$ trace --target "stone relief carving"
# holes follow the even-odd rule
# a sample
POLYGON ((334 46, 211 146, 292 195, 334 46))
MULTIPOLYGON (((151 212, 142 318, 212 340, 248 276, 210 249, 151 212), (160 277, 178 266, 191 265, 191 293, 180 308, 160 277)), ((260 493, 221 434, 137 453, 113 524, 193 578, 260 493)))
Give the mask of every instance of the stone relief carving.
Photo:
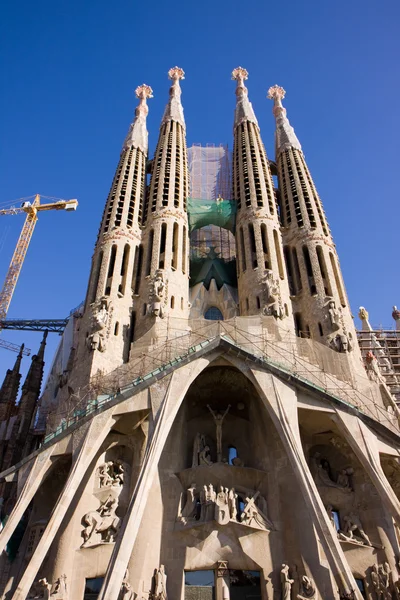
POLYGON ((67 578, 65 575, 61 575, 56 581, 53 585, 48 582, 46 578, 42 578, 33 584, 30 591, 27 596, 27 600, 32 600, 41 599, 45 600, 49 599, 54 600, 67 600, 67 578))
POLYGON ((336 308, 336 305, 334 300, 330 300, 328 303, 327 317, 329 321, 330 325, 332 331, 336 331, 340 329, 340 316, 339 312, 336 308))
POLYGON ((98 487, 101 488, 112 486, 123 486, 125 477, 128 470, 128 466, 124 462, 120 460, 116 460, 114 461, 110 461, 103 463, 99 466, 97 471, 98 483, 98 487))
POLYGON ((260 491, 254 492, 249 490, 239 491, 234 488, 225 487, 221 484, 216 490, 211 483, 198 488, 194 482, 186 491, 186 501, 182 510, 178 516, 178 521, 185 525, 208 522, 214 520, 221 525, 225 525, 232 521, 260 530, 269 530, 274 528, 267 516, 267 503, 264 497, 260 495, 260 491))
POLYGON ((167 578, 164 565, 161 564, 159 568, 155 571, 154 578, 154 592, 152 595, 152 600, 167 600, 167 592, 166 588, 167 578))
POLYGON ((119 600, 134 600, 135 595, 134 594, 132 587, 129 581, 129 572, 127 568, 126 570, 123 581, 122 580, 121 591, 119 596, 119 600))
POLYGON ((281 580, 282 596, 282 600, 291 600, 291 591, 294 580, 289 577, 289 566, 283 563, 281 570, 281 580))
POLYGON ((363 545, 372 546, 368 536, 367 535, 364 530, 358 515, 351 513, 343 517, 344 524, 343 529, 338 532, 338 538, 341 540, 354 542, 363 545))
POLYGON ((352 486, 351 477, 354 471, 351 467, 346 468, 341 470, 337 477, 336 481, 333 480, 330 467, 329 462, 317 452, 313 458, 315 464, 316 482, 324 486, 337 488, 347 493, 351 493, 353 491, 352 486))
POLYGON ((87 339, 87 345, 89 349, 93 351, 97 350, 104 352, 106 348, 106 342, 110 332, 111 315, 113 310, 111 300, 107 297, 103 295, 100 299, 90 305, 92 313, 91 326, 91 331, 87 339))
POLYGON ((386 562, 382 565, 373 564, 370 575, 372 584, 378 600, 390 600, 394 597, 398 596, 398 581, 394 582, 392 573, 389 564, 386 562), (391 593, 394 592, 395 596, 391 593))
POLYGON ((306 598, 315 598, 316 592, 316 590, 314 582, 311 578, 305 575, 304 575, 301 580, 301 585, 300 592, 301 593, 297 594, 297 599, 302 600, 306 598))
POLYGON ((115 514, 118 507, 118 499, 115 495, 110 493, 106 500, 102 502, 100 506, 97 510, 86 513, 81 521, 87 526, 83 529, 82 534, 84 541, 81 547, 85 548, 100 544, 114 542, 120 526, 120 518, 115 514))
POLYGON ((151 314, 157 317, 163 318, 165 315, 165 308, 167 300, 167 283, 164 278, 164 274, 162 270, 157 270, 155 274, 153 279, 150 284, 150 293, 149 297, 151 309, 151 314))
POLYGON ((263 309, 263 314, 267 316, 274 316, 275 318, 284 319, 284 313, 280 291, 279 280, 274 278, 272 270, 267 270, 266 273, 264 282, 265 288, 265 293, 266 303, 263 309))

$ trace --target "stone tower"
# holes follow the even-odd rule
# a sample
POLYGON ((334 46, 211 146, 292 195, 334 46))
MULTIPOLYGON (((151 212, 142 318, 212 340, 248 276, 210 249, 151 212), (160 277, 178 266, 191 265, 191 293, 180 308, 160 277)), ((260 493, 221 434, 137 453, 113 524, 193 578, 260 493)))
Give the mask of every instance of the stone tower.
POLYGON ((187 203, 189 185, 188 178, 186 136, 186 129, 181 100, 180 80, 184 79, 184 72, 180 67, 171 68, 168 74, 172 82, 168 102, 162 120, 158 141, 152 166, 151 181, 147 196, 143 219, 143 265, 135 294, 139 296, 135 299, 136 311, 136 332, 135 337, 139 337, 156 324, 162 327, 162 319, 173 319, 177 327, 188 317, 189 287, 188 258, 189 257, 187 203))
POLYGON ((268 97, 274 100, 273 114, 276 120, 276 160, 278 171, 282 218, 284 251, 290 286, 296 330, 301 337, 310 337, 344 353, 354 349, 359 359, 355 330, 336 251, 323 207, 305 160, 300 143, 286 115, 286 109, 281 104, 286 92, 279 86, 275 85, 269 89, 268 97))
POLYGON ((81 334, 77 351, 77 358, 83 367, 77 380, 84 381, 99 370, 108 371, 129 360, 130 348, 134 332, 134 316, 132 308, 132 294, 134 294, 141 267, 141 249, 143 209, 145 195, 146 169, 148 146, 148 135, 146 127, 146 119, 148 112, 147 99, 152 97, 152 89, 144 83, 135 90, 139 103, 135 111, 135 116, 123 144, 119 161, 105 207, 94 252, 84 311, 80 328, 81 334))
POLYGON ((244 83, 248 76, 246 69, 239 67, 232 72, 232 78, 237 81, 236 94, 237 98, 234 125, 233 178, 234 197, 237 203, 236 245, 237 251, 238 289, 241 315, 252 315, 262 313, 266 315, 272 315, 278 319, 290 318, 287 322, 291 328, 292 314, 288 282, 283 257, 282 239, 272 177, 268 159, 260 135, 260 130, 251 104, 248 98, 248 91, 244 83))

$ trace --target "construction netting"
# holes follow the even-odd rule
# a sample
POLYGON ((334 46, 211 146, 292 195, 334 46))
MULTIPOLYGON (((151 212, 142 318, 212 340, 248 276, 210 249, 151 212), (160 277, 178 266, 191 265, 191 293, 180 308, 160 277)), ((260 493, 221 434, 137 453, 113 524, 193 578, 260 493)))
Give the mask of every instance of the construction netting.
POLYGON ((205 257, 211 250, 223 260, 233 260, 236 254, 234 237, 236 214, 236 202, 232 199, 231 154, 227 146, 222 145, 218 146, 210 145, 205 146, 194 145, 188 149, 188 162, 190 178, 190 192, 188 202, 189 225, 191 236, 191 259, 200 259, 205 257))

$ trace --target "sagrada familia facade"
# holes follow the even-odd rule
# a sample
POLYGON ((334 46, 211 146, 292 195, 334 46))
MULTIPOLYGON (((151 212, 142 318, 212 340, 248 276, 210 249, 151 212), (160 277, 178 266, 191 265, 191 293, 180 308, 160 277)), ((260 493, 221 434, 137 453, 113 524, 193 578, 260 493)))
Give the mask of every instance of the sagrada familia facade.
MULTIPOLYGON (((148 84, 137 87, 138 107, 123 146, 103 214, 93 256, 85 304, 71 316, 42 397, 39 393, 43 374, 45 339, 33 361, 17 405, 21 354, 0 389, 0 494, 2 498, 2 530, 0 536, 0 596, 7 600, 42 598, 54 600, 213 600, 375 599, 400 598, 400 416, 393 385, 397 377, 380 358, 378 341, 373 353, 357 335, 327 218, 300 145, 282 102, 286 92, 276 85, 268 89, 276 122, 276 160, 268 160, 245 82, 248 74, 242 67, 235 68, 236 98, 230 198, 221 194, 217 174, 208 198, 194 198, 190 187, 198 155, 188 152, 180 83, 185 72, 176 66, 168 72, 172 83, 153 159, 148 157, 147 101, 153 94, 148 84)), ((367 311, 361 307, 362 331, 370 331, 367 311)), ((392 313, 400 324, 400 311, 392 313)))

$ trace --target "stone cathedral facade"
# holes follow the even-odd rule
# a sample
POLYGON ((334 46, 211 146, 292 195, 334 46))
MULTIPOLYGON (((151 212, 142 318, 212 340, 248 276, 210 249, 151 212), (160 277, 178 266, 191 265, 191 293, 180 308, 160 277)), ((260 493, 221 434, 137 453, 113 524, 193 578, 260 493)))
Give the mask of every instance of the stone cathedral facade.
MULTIPOLYGON (((222 197, 216 175, 206 198, 193 198, 193 181, 199 152, 188 151, 180 85, 184 71, 177 66, 169 71, 171 86, 154 156, 149 158, 146 120, 152 89, 145 84, 137 88, 138 105, 121 153, 102 218, 94 252, 85 303, 69 321, 42 397, 37 401, 43 369, 44 341, 23 387, 23 401, 16 407, 21 355, 0 390, 2 530, 0 536, 1 598, 9 600, 44 598, 55 600, 207 600, 382 599, 400 598, 400 443, 399 410, 375 356, 359 345, 332 235, 303 151, 283 107, 284 89, 274 85, 268 92, 276 122, 276 154, 274 162, 267 157, 255 113, 248 97, 246 70, 240 67, 232 72, 236 87, 230 198, 222 197)), ((360 317, 366 325, 369 315, 361 308, 360 317)))

